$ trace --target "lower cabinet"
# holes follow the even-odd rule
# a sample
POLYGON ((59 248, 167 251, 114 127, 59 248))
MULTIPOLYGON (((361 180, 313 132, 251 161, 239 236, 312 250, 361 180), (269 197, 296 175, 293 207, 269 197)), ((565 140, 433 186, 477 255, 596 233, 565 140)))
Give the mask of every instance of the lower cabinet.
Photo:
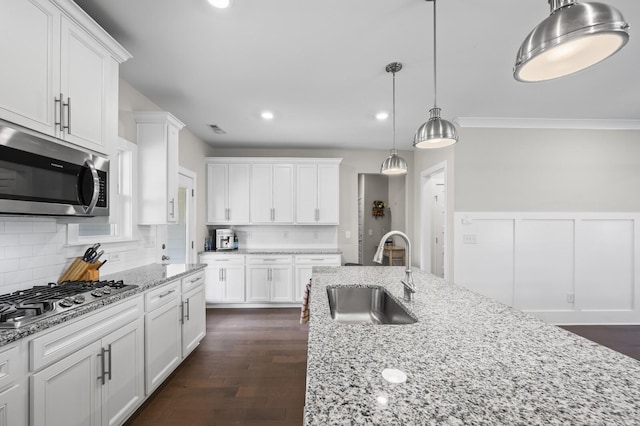
POLYGON ((31 424, 35 426, 80 425, 110 425, 123 423, 144 400, 143 381, 143 317, 139 315, 130 321, 125 321, 134 311, 141 315, 141 309, 128 309, 123 311, 120 307, 114 307, 94 316, 97 321, 83 328, 81 320, 68 328, 63 328, 32 341, 33 356, 37 357, 43 353, 56 357, 55 352, 70 352, 65 356, 30 376, 30 408, 31 424), (103 326, 104 322, 109 323, 109 329, 103 326), (79 349, 73 349, 84 340, 79 349))
POLYGON ((26 405, 24 397, 25 393, 19 384, 16 384, 1 392, 0 393, 0 426, 14 426, 27 425, 26 416, 26 405))
POLYGON ((291 256, 271 256, 267 257, 257 256, 247 256, 247 279, 246 283, 247 289, 247 302, 291 302, 293 297, 292 276, 293 267, 291 256))
POLYGON ((307 255, 296 255, 294 258, 295 265, 294 280, 294 301, 302 301, 306 285, 312 277, 312 270, 314 266, 341 266, 341 255, 317 255, 313 256, 307 255))
POLYGON ((245 256, 235 254, 213 253, 205 253, 200 255, 200 262, 208 265, 205 269, 205 294, 206 302, 213 303, 241 303, 245 302, 245 256))
POLYGON ((205 288, 204 273, 200 273, 195 276, 189 277, 182 280, 182 356, 185 357, 195 349, 206 334, 206 311, 205 288))
POLYGON ((18 344, 10 344, 0 348, 0 426, 27 426, 28 396, 26 382, 19 379, 22 377, 21 370, 25 367, 26 357, 21 356, 20 349, 18 344))
POLYGON ((180 281, 177 280, 148 292, 145 296, 146 313, 145 318, 145 386, 147 395, 151 394, 171 373, 180 363, 182 359, 182 307, 180 291, 180 281))

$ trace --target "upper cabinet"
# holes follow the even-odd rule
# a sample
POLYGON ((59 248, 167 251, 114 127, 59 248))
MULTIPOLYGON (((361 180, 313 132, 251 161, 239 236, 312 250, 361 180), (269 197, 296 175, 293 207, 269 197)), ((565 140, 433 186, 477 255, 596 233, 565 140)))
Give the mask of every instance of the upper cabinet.
POLYGON ((110 154, 111 145, 116 142, 118 121, 118 66, 131 56, 71 0, 3 0, 0 4, 0 13, 3 17, 3 24, 0 28, 0 53, 5 64, 12 64, 0 68, 0 118, 98 152, 110 154))
POLYGON ((220 162, 213 159, 207 159, 207 224, 248 224, 250 220, 249 206, 250 202, 250 179, 251 165, 247 163, 227 162, 220 162))
POLYGON ((139 193, 138 223, 146 225, 157 224, 175 224, 178 220, 178 152, 179 132, 185 125, 170 113, 152 111, 150 112, 135 112, 134 117, 137 124, 139 193))
POLYGON ((251 222, 255 224, 294 224, 294 195, 293 186, 294 168, 292 164, 252 164, 251 190, 251 222))
POLYGON ((296 195, 296 223, 301 224, 339 225, 339 159, 326 159, 315 163, 305 163, 296 165, 297 188, 296 195))
POLYGON ((222 158, 207 158, 207 223, 215 225, 220 224, 232 225, 251 224, 261 225, 270 224, 294 224, 339 225, 339 165, 342 159, 336 158, 327 159, 315 158, 255 158, 251 157, 222 158))

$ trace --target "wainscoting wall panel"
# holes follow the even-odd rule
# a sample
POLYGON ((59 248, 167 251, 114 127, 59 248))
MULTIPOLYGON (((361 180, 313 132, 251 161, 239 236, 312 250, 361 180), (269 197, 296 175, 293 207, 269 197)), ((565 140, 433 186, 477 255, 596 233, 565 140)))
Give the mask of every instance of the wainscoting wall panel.
POLYGON ((620 213, 456 212, 454 216, 454 281, 458 284, 553 323, 562 324, 640 324, 640 287, 638 276, 640 269, 639 249, 640 245, 640 215, 620 213))

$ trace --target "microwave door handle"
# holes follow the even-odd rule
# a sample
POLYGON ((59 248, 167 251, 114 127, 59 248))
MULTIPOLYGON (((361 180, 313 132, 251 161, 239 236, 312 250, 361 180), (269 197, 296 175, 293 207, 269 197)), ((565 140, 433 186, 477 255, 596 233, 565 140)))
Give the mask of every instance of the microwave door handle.
POLYGON ((91 201, 85 210, 85 214, 90 214, 94 209, 98 201, 99 195, 99 191, 100 187, 98 174, 96 170, 95 166, 92 160, 88 159, 84 162, 91 172, 93 179, 93 193, 91 201))

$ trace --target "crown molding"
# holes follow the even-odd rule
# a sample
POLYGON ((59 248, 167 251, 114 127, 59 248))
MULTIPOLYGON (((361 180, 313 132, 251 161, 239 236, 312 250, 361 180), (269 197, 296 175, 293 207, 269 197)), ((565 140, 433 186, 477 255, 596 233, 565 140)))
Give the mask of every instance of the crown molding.
POLYGON ((620 120, 598 119, 574 119, 532 118, 503 118, 481 117, 458 117, 454 121, 460 128, 513 128, 536 129, 561 129, 584 130, 640 130, 640 120, 620 120))

